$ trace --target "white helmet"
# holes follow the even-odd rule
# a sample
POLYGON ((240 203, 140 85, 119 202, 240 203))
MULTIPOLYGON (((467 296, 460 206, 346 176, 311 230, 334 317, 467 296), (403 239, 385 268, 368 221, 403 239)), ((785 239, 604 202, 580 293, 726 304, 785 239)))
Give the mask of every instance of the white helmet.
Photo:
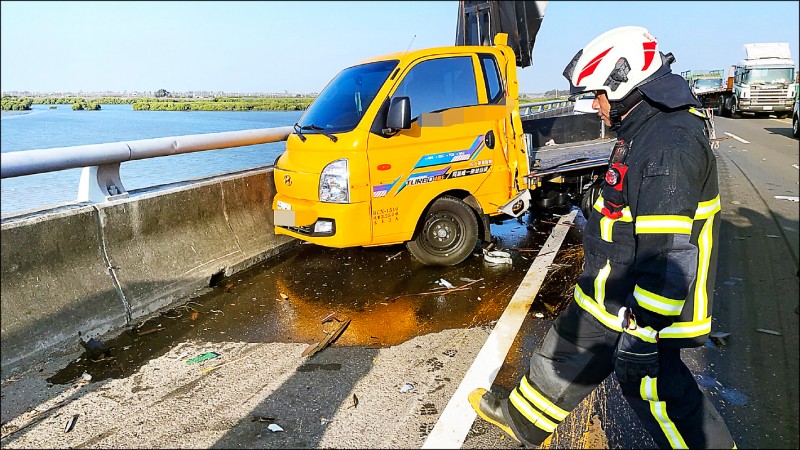
POLYGON ((626 26, 610 30, 597 37, 579 51, 565 69, 563 74, 570 82, 570 94, 574 95, 589 91, 604 91, 612 103, 621 101, 636 88, 649 81, 670 72, 669 65, 674 59, 670 55, 664 56, 659 53, 656 39, 645 28, 636 26, 626 26), (654 77, 653 75, 663 67, 666 69, 654 77))

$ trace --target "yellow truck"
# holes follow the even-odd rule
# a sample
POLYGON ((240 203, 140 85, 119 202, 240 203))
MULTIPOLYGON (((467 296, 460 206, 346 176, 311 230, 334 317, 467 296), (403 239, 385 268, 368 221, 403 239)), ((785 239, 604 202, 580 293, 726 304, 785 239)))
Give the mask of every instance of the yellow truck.
POLYGON ((319 95, 297 123, 287 141, 285 152, 276 160, 274 168, 275 196, 273 202, 275 232, 327 247, 379 246, 405 243, 412 255, 426 265, 455 265, 465 260, 481 242, 491 242, 490 222, 493 217, 518 217, 530 207, 531 191, 547 181, 565 182, 564 171, 571 167, 580 192, 598 178, 592 171, 604 164, 608 154, 585 165, 587 158, 574 158, 538 176, 532 170, 531 149, 524 139, 518 97, 517 58, 506 33, 495 33, 492 45, 460 45, 395 53, 362 61, 341 71, 319 95))

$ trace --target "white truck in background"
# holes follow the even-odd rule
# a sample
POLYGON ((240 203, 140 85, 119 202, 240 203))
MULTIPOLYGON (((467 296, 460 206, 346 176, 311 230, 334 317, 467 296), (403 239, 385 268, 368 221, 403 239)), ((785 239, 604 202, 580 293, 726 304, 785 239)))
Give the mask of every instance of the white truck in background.
POLYGON ((697 96, 705 104, 710 99, 701 97, 717 95, 715 105, 709 104, 708 106, 717 106, 719 114, 736 118, 741 117, 742 113, 751 113, 755 115, 766 115, 773 114, 780 118, 786 118, 792 111, 797 86, 795 82, 795 63, 792 59, 789 44, 785 42, 776 43, 753 43, 743 45, 747 57, 730 68, 728 82, 721 93, 711 92, 697 96))

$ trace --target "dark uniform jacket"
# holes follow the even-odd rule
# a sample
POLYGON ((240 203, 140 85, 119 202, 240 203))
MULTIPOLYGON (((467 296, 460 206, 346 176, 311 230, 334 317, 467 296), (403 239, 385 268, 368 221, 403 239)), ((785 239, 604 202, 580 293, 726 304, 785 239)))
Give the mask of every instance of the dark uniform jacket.
POLYGON ((718 242, 720 203, 716 162, 706 134, 704 120, 686 108, 667 110, 646 97, 622 122, 617 135, 629 148, 620 164, 615 166, 622 180, 615 186, 603 181, 601 193, 588 219, 584 234, 585 268, 578 281, 574 295, 577 303, 607 327, 621 332, 621 307, 626 307, 633 311, 638 327, 634 334, 646 341, 657 341, 659 346, 684 347, 703 345, 710 331, 718 242))

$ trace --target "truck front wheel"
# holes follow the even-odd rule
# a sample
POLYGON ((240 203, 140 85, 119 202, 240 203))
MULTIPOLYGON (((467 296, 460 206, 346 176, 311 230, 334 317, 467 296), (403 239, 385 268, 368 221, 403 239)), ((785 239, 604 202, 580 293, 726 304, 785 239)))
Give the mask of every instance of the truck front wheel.
POLYGON ((738 108, 738 102, 736 97, 731 98, 731 107, 730 109, 732 118, 741 118, 741 113, 739 109, 738 108))
POLYGON ((405 244, 412 255, 425 265, 436 266, 450 266, 460 263, 468 257, 477 245, 478 229, 478 222, 471 208, 456 197, 444 196, 435 201, 430 207, 425 217, 421 228, 413 239, 405 244))

